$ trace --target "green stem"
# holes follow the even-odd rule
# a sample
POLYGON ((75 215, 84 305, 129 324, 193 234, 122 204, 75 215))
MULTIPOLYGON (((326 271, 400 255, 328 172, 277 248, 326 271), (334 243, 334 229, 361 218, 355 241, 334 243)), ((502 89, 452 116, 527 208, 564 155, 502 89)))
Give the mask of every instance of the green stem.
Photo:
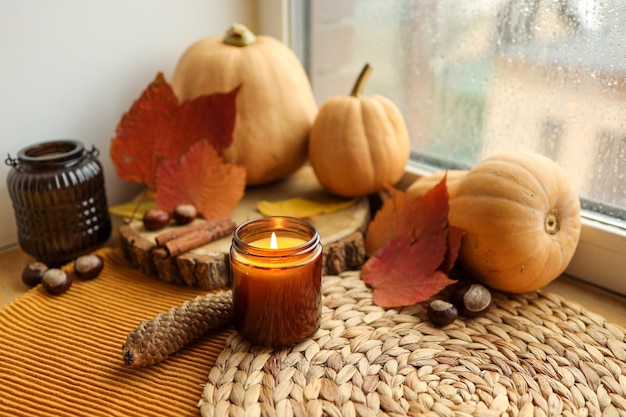
POLYGON ((251 44, 255 41, 256 37, 245 25, 237 23, 233 23, 227 31, 224 39, 224 43, 232 46, 236 46, 243 47, 251 44))
POLYGON ((349 95, 353 97, 358 97, 362 95, 367 81, 373 69, 369 63, 366 63, 361 72, 356 80, 354 85, 349 95))

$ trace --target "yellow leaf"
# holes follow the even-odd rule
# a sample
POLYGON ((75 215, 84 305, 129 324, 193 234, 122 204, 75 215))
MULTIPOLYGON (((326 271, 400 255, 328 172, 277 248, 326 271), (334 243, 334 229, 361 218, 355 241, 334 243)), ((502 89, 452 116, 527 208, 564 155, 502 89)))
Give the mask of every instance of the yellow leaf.
POLYGON ((257 208, 260 213, 267 216, 289 216, 305 218, 311 217, 319 214, 335 212, 346 208, 354 204, 359 199, 329 201, 323 202, 310 200, 298 197, 274 202, 264 201, 257 202, 257 208))
POLYGON ((109 212, 124 218, 142 219, 144 212, 153 208, 158 208, 154 199, 154 194, 152 190, 146 190, 132 201, 109 207, 109 212))

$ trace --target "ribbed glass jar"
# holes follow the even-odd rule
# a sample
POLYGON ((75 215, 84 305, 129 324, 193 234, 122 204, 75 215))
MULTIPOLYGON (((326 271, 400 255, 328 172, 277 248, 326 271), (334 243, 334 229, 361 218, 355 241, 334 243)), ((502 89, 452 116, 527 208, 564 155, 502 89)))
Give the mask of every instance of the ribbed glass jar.
POLYGON ((95 147, 90 151, 86 151, 82 143, 72 140, 57 140, 31 145, 19 151, 17 159, 7 158, 6 163, 12 167, 7 177, 7 184, 12 203, 17 224, 19 244, 25 252, 50 266, 63 264, 104 244, 111 234, 111 225, 106 197, 103 170, 97 158, 99 154, 95 147))
POLYGON ((233 323, 236 330, 251 343, 258 345, 276 347, 296 344, 310 337, 319 327, 321 311, 322 247, 318 231, 310 222, 298 218, 277 216, 251 220, 242 224, 235 230, 230 253, 230 261, 233 296, 233 323), (272 241, 272 232, 276 238, 272 241))

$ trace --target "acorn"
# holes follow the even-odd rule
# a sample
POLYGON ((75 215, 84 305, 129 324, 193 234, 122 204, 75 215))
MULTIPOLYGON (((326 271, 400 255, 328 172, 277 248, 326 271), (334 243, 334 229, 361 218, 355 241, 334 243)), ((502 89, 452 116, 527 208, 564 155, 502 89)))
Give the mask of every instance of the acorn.
POLYGON ((150 209, 145 212, 142 219, 145 228, 150 231, 154 231, 159 230, 168 226, 171 221, 172 217, 170 213, 164 210, 156 208, 157 209, 150 209))
POLYGON ((44 274, 42 278, 42 285, 45 290, 50 294, 54 295, 58 295, 64 293, 71 287, 72 283, 72 276, 66 272, 60 269, 56 268, 49 268, 44 274))
POLYGON ((453 302, 461 315, 469 318, 473 318, 481 316, 488 312, 492 304, 492 298, 490 290, 486 287, 480 284, 475 283, 475 284, 466 285, 459 288, 452 296, 453 302))
POLYGON ((86 280, 90 280, 96 278, 100 273, 103 269, 104 265, 104 261, 100 256, 93 254, 89 254, 80 256, 75 260, 74 265, 74 273, 78 278, 86 280))
POLYGON ((458 311, 456 307, 451 303, 440 299, 436 299, 431 301, 429 305, 427 310, 427 314, 431 322, 437 326, 444 326, 450 324, 456 320, 458 316, 458 311))
POLYGON ((198 210, 194 205, 190 204, 181 204, 176 206, 173 213, 173 218, 176 224, 181 225, 185 225, 191 223, 198 215, 198 210))
POLYGON ((48 266, 45 263, 37 261, 33 261, 26 265, 22 272, 21 276, 23 283, 29 287, 33 287, 41 283, 44 273, 48 270, 48 266))

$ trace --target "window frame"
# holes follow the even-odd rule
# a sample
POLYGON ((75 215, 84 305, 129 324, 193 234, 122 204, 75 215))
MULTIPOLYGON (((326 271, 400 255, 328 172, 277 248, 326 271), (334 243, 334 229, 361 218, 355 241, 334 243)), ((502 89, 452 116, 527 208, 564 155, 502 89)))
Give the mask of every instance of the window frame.
MULTIPOLYGON (((580 240, 572 260, 563 275, 571 278, 578 279, 621 295, 626 295, 626 223, 621 220, 589 210, 583 206, 581 210, 582 227, 580 240)), ((284 23, 280 39, 292 48, 308 71, 309 51, 306 38, 309 31, 306 15, 306 11, 309 6, 310 0, 282 0, 278 2, 267 0, 261 0, 261 8, 268 8, 263 15, 281 16, 279 20, 284 23)), ((435 166, 427 161, 412 157, 406 167, 406 174, 402 181, 405 185, 420 177, 444 169, 440 166, 435 166)), ((260 29, 271 27, 271 19, 260 23, 260 29)), ((451 169, 457 167, 447 167, 451 169)))

